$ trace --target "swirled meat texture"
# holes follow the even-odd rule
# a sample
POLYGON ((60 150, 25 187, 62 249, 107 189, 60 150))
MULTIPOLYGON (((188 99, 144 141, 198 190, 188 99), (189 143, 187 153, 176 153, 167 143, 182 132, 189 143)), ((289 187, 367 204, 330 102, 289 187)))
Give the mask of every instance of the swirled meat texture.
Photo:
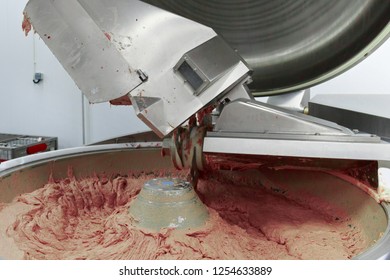
POLYGON ((46 259, 348 259, 360 252, 364 248, 365 241, 358 225, 353 225, 349 218, 336 209, 327 206, 326 213, 310 206, 299 204, 281 195, 273 193, 262 187, 245 185, 239 186, 227 180, 208 179, 199 181, 197 192, 208 208, 210 217, 206 224, 200 228, 184 230, 166 229, 155 232, 137 228, 128 212, 129 204, 137 195, 145 182, 154 177, 153 174, 112 178, 97 176, 78 180, 72 176, 64 180, 58 181, 51 180, 43 187, 33 192, 19 196, 13 202, 0 207, 0 225, 1 239, 6 241, 0 246, 5 258, 46 259))

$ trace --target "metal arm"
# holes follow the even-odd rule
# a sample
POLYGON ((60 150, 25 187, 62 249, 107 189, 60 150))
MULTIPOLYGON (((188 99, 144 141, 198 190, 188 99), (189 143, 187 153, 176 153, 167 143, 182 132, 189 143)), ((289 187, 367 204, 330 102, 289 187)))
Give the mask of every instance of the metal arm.
POLYGON ((211 28, 157 8, 139 1, 119 0, 59 0, 55 1, 39 0, 30 0, 25 9, 25 14, 35 30, 51 50, 91 103, 104 102, 129 95, 138 117, 142 120, 160 137, 164 137, 188 119, 192 115, 223 94, 247 77, 250 70, 238 54, 227 45, 211 28))

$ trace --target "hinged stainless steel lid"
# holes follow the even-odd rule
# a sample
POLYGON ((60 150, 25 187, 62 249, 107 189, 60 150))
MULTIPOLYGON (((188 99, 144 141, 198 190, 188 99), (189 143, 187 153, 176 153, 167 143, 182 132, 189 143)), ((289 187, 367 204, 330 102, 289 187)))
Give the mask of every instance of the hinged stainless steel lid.
POLYGON ((390 1, 384 0, 246 0, 180 0, 143 0, 149 3, 212 27, 219 34, 234 48, 239 52, 254 70, 253 82, 250 86, 255 95, 262 95, 275 94, 293 91, 309 87, 327 80, 345 71, 366 57, 382 43, 390 34, 390 1))

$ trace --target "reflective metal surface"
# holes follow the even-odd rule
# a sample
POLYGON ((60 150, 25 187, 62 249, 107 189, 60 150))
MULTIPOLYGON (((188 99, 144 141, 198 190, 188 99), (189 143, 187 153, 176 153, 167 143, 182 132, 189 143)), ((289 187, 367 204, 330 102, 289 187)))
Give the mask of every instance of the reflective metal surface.
POLYGON ((245 82, 250 70, 240 56, 210 28, 203 25, 139 1, 115 0, 74 0, 60 1, 30 0, 25 9, 25 14, 36 31, 86 96, 91 103, 110 101, 128 95, 138 117, 160 137, 167 135, 198 111, 236 85, 245 82))
POLYGON ((267 138, 263 135, 255 134, 245 133, 221 133, 209 132, 204 140, 203 151, 207 153, 221 153, 234 154, 257 155, 287 156, 296 157, 340 159, 373 160, 379 160, 390 161, 390 144, 386 142, 375 143, 353 142, 345 142, 340 135, 340 141, 327 141, 327 139, 322 140, 319 138, 317 142, 315 137, 310 138, 306 136, 299 138, 292 139, 282 135, 277 138, 271 136, 267 138))
POLYGON ((390 100, 390 95, 386 94, 368 94, 342 94, 318 95, 311 99, 309 105, 309 114, 313 116, 335 122, 341 125, 348 127, 352 129, 374 134, 379 136, 385 141, 390 142, 390 112, 389 108, 390 100))
POLYGON ((389 22, 390 18, 390 1, 380 0, 240 0, 142 0, 191 19, 211 27, 239 52, 254 70, 253 78, 254 82, 249 86, 257 95, 281 93, 306 88, 331 78, 346 70, 367 56, 386 39, 390 30, 389 22))
POLYGON ((338 135, 340 136, 353 135, 353 132, 346 128, 338 125, 334 123, 310 116, 277 107, 272 105, 259 102, 254 100, 244 99, 237 99, 227 104, 223 109, 214 127, 213 131, 230 132, 244 132, 242 133, 255 132, 265 134, 292 135, 290 134, 309 135, 338 135))
POLYGON ((272 105, 292 111, 300 112, 303 113, 307 114, 308 110, 308 103, 310 100, 310 89, 305 89, 307 90, 301 90, 287 94, 281 95, 276 95, 268 97, 266 103, 272 105))

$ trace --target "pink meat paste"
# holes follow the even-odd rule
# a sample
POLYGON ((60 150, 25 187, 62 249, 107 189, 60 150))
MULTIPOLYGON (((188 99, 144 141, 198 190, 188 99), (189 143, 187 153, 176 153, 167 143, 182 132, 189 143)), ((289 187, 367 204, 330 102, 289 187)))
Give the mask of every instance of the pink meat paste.
POLYGON ((0 246, 3 258, 45 259, 348 259, 360 252, 364 247, 365 241, 359 227, 351 224, 350 219, 335 209, 327 208, 327 214, 318 209, 309 208, 258 186, 239 185, 214 179, 200 180, 197 189, 199 195, 208 208, 210 217, 206 224, 199 228, 187 230, 163 229, 158 233, 136 227, 128 211, 129 203, 136 197, 144 183, 155 176, 151 175, 141 175, 115 178, 95 177, 78 180, 71 176, 67 179, 56 182, 52 180, 43 187, 33 192, 19 196, 13 202, 0 207, 0 231, 2 240, 8 240, 0 246))

